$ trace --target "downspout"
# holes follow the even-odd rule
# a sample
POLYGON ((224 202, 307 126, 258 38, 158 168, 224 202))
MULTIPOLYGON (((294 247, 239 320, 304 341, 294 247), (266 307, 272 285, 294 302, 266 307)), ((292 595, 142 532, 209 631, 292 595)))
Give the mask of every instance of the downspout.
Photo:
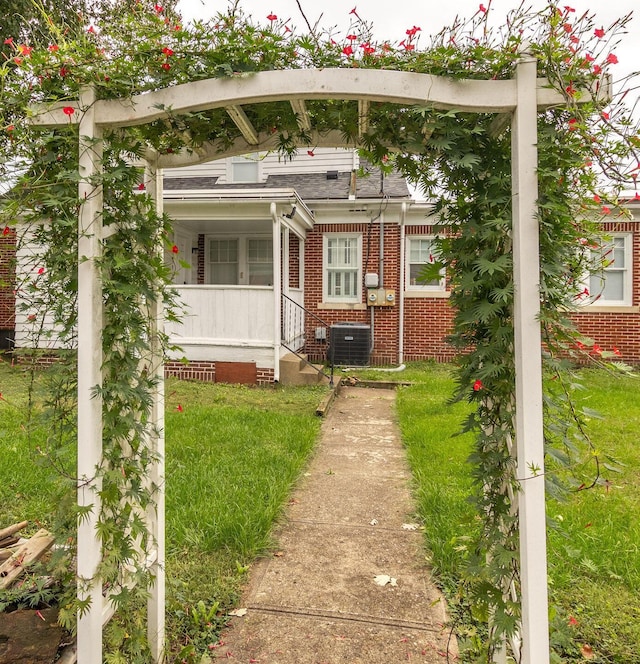
POLYGON ((398 358, 398 363, 403 365, 404 359, 404 311, 405 271, 405 226, 407 207, 407 202, 401 203, 400 222, 400 255, 399 278, 399 335, 398 358))
POLYGON ((276 203, 271 201, 270 208, 270 212, 273 223, 272 237, 273 247, 273 276, 274 304, 274 325, 273 329, 274 335, 274 382, 279 382, 279 366, 281 346, 281 319, 282 297, 282 261, 280 235, 281 227, 280 220, 277 214, 276 203))

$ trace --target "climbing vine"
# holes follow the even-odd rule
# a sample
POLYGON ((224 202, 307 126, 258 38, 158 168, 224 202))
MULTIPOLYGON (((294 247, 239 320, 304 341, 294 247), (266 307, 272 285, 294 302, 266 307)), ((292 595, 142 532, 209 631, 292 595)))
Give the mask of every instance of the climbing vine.
MULTIPOLYGON (((491 27, 490 5, 426 40, 419 26, 408 27, 401 42, 375 41, 372 27, 353 9, 347 33, 310 27, 305 33, 272 14, 255 21, 237 2, 208 22, 183 25, 178 14, 145 0, 128 5, 102 22, 57 26, 43 19, 37 37, 3 35, 5 59, 0 65, 0 171, 5 191, 0 210, 0 229, 20 228, 18 300, 32 334, 30 346, 41 349, 54 341, 64 359, 44 411, 52 425, 45 454, 72 479, 66 452, 75 442, 75 360, 77 291, 78 143, 77 127, 71 121, 87 110, 77 105, 80 89, 92 85, 100 99, 114 99, 210 77, 240 77, 275 69, 354 67, 418 72, 460 79, 510 79, 525 47, 537 58, 538 74, 564 95, 565 104, 539 115, 541 303, 546 389, 546 445, 553 462, 570 463, 585 456, 595 459, 590 476, 598 478, 597 457, 591 453, 580 413, 573 408, 565 374, 570 362, 588 355, 603 363, 617 361, 616 352, 576 335, 569 314, 585 295, 582 279, 593 267, 588 250, 602 246, 597 221, 623 214, 618 199, 623 189, 635 190, 640 139, 621 90, 606 98, 607 76, 617 64, 616 46, 630 16, 604 28, 590 12, 578 17, 571 7, 550 2, 542 12, 514 10, 500 29, 491 27), (29 122, 34 106, 61 102, 71 123, 64 129, 38 129, 29 122), (51 40, 41 45, 43 30, 51 40)), ((397 168, 433 200, 441 228, 434 270, 446 269, 456 316, 450 340, 459 353, 455 399, 472 401, 476 407, 463 426, 477 435, 473 461, 477 507, 483 523, 469 556, 465 586, 477 617, 492 621, 488 639, 478 646, 478 656, 487 661, 502 638, 516 633, 520 619, 515 465, 512 451, 515 384, 511 239, 511 129, 491 115, 377 104, 370 109, 369 128, 361 143, 367 157, 384 168, 397 168)), ((105 188, 103 222, 108 232, 99 266, 104 288, 103 383, 95 388, 104 401, 104 460, 96 471, 102 481, 99 531, 105 553, 99 575, 121 606, 146 592, 153 580, 135 552, 147 545, 148 532, 141 514, 153 502, 156 488, 146 481, 153 456, 147 444, 156 379, 150 360, 154 335, 153 304, 161 298, 170 317, 178 314, 168 286, 177 260, 169 219, 155 210, 140 164, 149 149, 164 155, 214 146, 221 156, 241 139, 240 131, 223 109, 169 115, 143 126, 107 131, 103 138, 102 175, 91 184, 105 188), (123 569, 133 569, 138 591, 123 583, 123 569)), ((285 158, 304 148, 313 156, 313 136, 301 128, 289 103, 249 105, 245 113, 261 137, 271 137, 285 158)), ((358 144, 358 107, 351 101, 307 101, 307 111, 318 134, 338 129, 347 144, 358 144)), ((79 606, 70 600, 61 615, 70 626, 79 606)), ((590 484, 588 477, 576 475, 576 488, 590 484)), ((548 488, 558 490, 550 475, 548 488)))

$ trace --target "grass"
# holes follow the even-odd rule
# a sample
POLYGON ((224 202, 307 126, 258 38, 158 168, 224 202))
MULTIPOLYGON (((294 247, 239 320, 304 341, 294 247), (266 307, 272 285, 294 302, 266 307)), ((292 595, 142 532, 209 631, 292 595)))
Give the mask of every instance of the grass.
MULTIPOLYGON (((170 661, 200 661, 200 655, 215 640, 225 612, 237 602, 251 562, 270 548, 270 532, 314 446, 320 423, 314 411, 327 389, 320 387, 263 389, 168 380, 166 386, 166 447, 167 614, 170 661)), ((24 424, 26 410, 28 373, 0 361, 0 494, 0 525, 30 519, 33 533, 40 525, 51 526, 64 482, 36 451, 45 434, 36 430, 28 437, 24 424)), ((116 648, 126 632, 115 623, 109 638, 116 648)))
MULTIPOLYGON (((563 662, 584 662, 583 646, 590 661, 606 664, 640 664, 640 519, 640 378, 619 377, 597 370, 581 371, 582 382, 587 388, 580 400, 602 415, 602 419, 593 418, 589 423, 589 431, 597 450, 622 462, 619 473, 604 467, 602 479, 612 483, 570 495, 567 502, 548 501, 548 516, 558 519, 557 527, 549 529, 548 550, 550 601, 559 607, 563 630, 573 637, 564 644, 563 662)), ((359 378, 410 380, 414 385, 401 388, 398 395, 398 411, 403 435, 414 474, 418 508, 425 525, 426 540, 435 574, 443 588, 452 597, 455 593, 463 562, 462 546, 475 521, 474 509, 467 500, 471 485, 471 467, 465 462, 473 441, 467 436, 454 436, 465 413, 465 404, 448 405, 447 400, 454 387, 449 367, 428 364, 411 366, 408 371, 397 374, 368 371, 356 372, 359 378)))
MULTIPOLYGON (((168 592, 167 611, 172 661, 197 661, 209 643, 214 642, 225 611, 238 601, 251 561, 270 547, 270 531, 312 449, 320 425, 313 412, 324 393, 323 388, 261 389, 167 380, 167 562, 168 592)), ((589 426, 595 446, 623 463, 620 474, 604 469, 609 485, 573 494, 567 503, 548 502, 548 515, 560 518, 560 528, 549 530, 549 573, 551 598, 572 638, 565 643, 564 662, 584 662, 583 646, 594 649, 590 661, 605 664, 640 664, 640 611, 637 590, 640 586, 640 527, 637 516, 640 511, 640 382, 633 378, 614 378, 600 371, 584 371, 585 404, 602 413, 604 419, 592 419, 589 426), (567 626, 570 615, 578 624, 567 626)), ((471 491, 470 467, 466 462, 473 441, 467 436, 454 436, 465 413, 465 404, 447 405, 454 385, 449 367, 426 363, 413 365, 400 374, 369 370, 352 372, 362 378, 409 381, 411 386, 399 388, 397 405, 402 432, 415 477, 415 495, 424 525, 429 558, 444 591, 455 593, 463 562, 463 542, 477 521, 468 497, 471 491)), ((22 428, 27 379, 19 370, 0 363, 0 524, 26 519, 49 525, 60 490, 60 479, 36 451, 42 431, 29 438, 22 428)))

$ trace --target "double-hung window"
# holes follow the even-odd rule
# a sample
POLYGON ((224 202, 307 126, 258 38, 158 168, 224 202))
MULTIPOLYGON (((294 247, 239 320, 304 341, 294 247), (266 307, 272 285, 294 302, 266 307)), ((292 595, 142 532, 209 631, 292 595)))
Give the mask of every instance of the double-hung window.
POLYGON ((227 239, 210 239, 209 244, 210 283, 224 285, 233 285, 239 283, 239 250, 237 237, 227 239))
POLYGON ((436 261, 435 254, 434 239, 430 237, 416 237, 407 237, 405 273, 406 277, 405 289, 411 291, 445 291, 445 280, 443 270, 437 278, 426 280, 423 277, 423 273, 426 267, 436 261))
POLYGON ((587 285, 589 296, 587 303, 599 306, 630 306, 632 302, 632 234, 613 234, 600 248, 591 250, 591 260, 594 270, 589 276, 587 285))
POLYGON ((336 302, 359 303, 362 297, 361 270, 362 236, 358 234, 326 234, 323 239, 323 293, 325 302, 336 302))
POLYGON ((238 236, 238 237, 208 238, 208 258, 209 264, 208 283, 219 285, 273 286, 273 251, 272 240, 271 236, 261 237, 238 236))

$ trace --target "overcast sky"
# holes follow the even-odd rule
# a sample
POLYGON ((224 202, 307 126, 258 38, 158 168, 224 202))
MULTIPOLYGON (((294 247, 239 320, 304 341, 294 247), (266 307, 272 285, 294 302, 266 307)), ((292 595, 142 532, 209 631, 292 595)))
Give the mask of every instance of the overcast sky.
MULTIPOLYGON (((387 39, 397 42, 404 38, 406 29, 416 26, 420 27, 423 34, 435 34, 443 27, 452 23, 456 16, 470 17, 478 11, 480 2, 473 0, 299 0, 309 21, 313 24, 321 17, 323 26, 330 27, 336 26, 345 34, 349 27, 350 10, 356 7, 359 15, 374 26, 374 35, 378 40, 387 39)), ((598 18, 598 24, 606 29, 614 20, 636 9, 623 43, 616 51, 620 63, 610 69, 615 79, 640 69, 640 2, 636 0, 560 0, 559 4, 562 8, 566 4, 576 9, 576 16, 588 10, 595 13, 598 18)), ((243 0, 240 5, 258 20, 263 20, 272 13, 285 20, 291 17, 291 24, 304 30, 305 23, 295 0, 243 0)), ((226 0, 180 0, 178 6, 186 19, 208 19, 229 6, 226 0)), ((520 0, 484 0, 484 6, 490 6, 491 23, 497 26, 501 24, 506 13, 518 6, 520 0)), ((547 6, 546 0, 529 0, 523 4, 537 10, 547 6)))

